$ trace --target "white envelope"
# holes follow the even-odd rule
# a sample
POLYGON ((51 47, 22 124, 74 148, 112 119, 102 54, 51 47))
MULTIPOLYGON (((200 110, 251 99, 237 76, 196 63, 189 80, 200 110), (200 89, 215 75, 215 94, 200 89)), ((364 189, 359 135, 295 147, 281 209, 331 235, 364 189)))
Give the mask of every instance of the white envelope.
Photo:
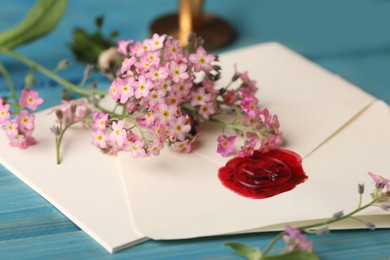
MULTIPOLYGON (((308 180, 289 191, 267 199, 250 199, 240 196, 224 187, 220 182, 217 175, 219 168, 225 165, 229 158, 224 158, 216 153, 218 129, 209 125, 202 129, 199 144, 191 154, 179 154, 164 150, 160 156, 146 159, 132 159, 127 153, 121 153, 119 157, 130 210, 135 229, 140 233, 152 239, 178 239, 235 233, 282 229, 286 223, 299 224, 312 222, 331 217, 334 212, 342 210, 346 212, 355 208, 358 202, 357 184, 364 183, 366 187, 365 201, 370 198, 368 194, 374 186, 367 173, 369 171, 386 176, 390 175, 390 165, 388 161, 390 153, 390 116, 388 106, 350 83, 316 65, 276 42, 254 46, 220 55, 226 83, 233 74, 233 64, 237 62, 239 71, 248 70, 251 77, 257 81, 260 88, 258 95, 261 104, 269 108, 270 112, 278 115, 286 143, 285 147, 303 156, 303 168, 308 176, 308 180)), ((370 208, 362 213, 362 218, 373 221, 379 227, 390 227, 390 214, 378 208, 370 208)), ((341 222, 336 228, 360 228, 364 227, 360 222, 341 222)))
POLYGON ((131 246, 144 240, 143 236, 137 233, 132 227, 120 175, 116 157, 105 155, 90 144, 91 140, 89 132, 75 126, 64 136, 63 149, 63 161, 61 165, 56 165, 55 152, 55 136, 50 132, 50 128, 54 123, 54 114, 47 115, 48 111, 36 113, 36 129, 33 135, 39 143, 25 150, 10 147, 3 130, 0 136, 0 161, 6 168, 46 199, 77 225, 111 253, 131 246))

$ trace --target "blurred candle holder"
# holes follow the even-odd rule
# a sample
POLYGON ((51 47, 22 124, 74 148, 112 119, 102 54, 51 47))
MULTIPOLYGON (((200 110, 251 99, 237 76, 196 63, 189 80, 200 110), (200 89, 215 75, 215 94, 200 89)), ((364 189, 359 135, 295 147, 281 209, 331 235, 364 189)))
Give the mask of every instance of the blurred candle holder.
POLYGON ((150 29, 152 34, 156 33, 159 34, 167 34, 179 39, 181 45, 184 46, 187 44, 187 38, 190 33, 193 32, 199 37, 203 38, 205 41, 205 48, 209 50, 214 50, 225 46, 234 41, 235 33, 231 25, 222 19, 213 15, 203 13, 204 0, 178 0, 179 9, 178 10, 178 14, 172 14, 159 18, 152 23, 150 29))

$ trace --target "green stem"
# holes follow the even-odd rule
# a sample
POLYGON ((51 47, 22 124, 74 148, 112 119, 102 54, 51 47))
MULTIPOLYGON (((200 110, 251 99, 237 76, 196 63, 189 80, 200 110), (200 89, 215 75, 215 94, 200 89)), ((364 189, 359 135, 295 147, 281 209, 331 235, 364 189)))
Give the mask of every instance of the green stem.
POLYGON ((3 76, 9 88, 11 95, 14 100, 15 104, 14 106, 17 110, 19 114, 22 110, 22 106, 20 104, 19 106, 18 98, 16 93, 15 88, 11 79, 9 75, 9 74, 6 69, 3 65, 4 64, 0 63, 0 72, 3 76))
MULTIPOLYGON (((348 214, 345 215, 339 218, 331 218, 323 222, 319 223, 312 224, 300 227, 297 228, 304 232, 307 229, 324 226, 349 218, 353 218, 353 219, 357 220, 353 215, 375 204, 380 198, 376 198, 369 203, 361 207, 359 207, 354 210, 348 214)), ((271 242, 263 252, 262 255, 263 257, 267 255, 272 248, 276 243, 278 241, 287 233, 284 231, 280 233, 271 241, 271 242)))
POLYGON ((211 117, 210 116, 209 121, 219 124, 224 128, 228 127, 237 130, 242 131, 243 133, 247 132, 251 132, 256 133, 256 135, 260 138, 262 138, 269 135, 270 134, 272 134, 272 132, 264 131, 260 131, 251 127, 248 127, 240 123, 232 122, 226 122, 222 120, 218 119, 214 117, 211 117))
POLYGON ((345 215, 339 218, 331 218, 321 223, 313 224, 304 226, 299 228, 301 230, 309 229, 311 228, 323 226, 331 224, 336 222, 341 221, 348 218, 361 211, 375 204, 379 199, 380 198, 377 198, 363 206, 357 208, 348 214, 345 215))
POLYGON ((145 136, 144 132, 140 126, 138 124, 134 118, 130 117, 130 119, 133 123, 136 128, 137 128, 141 135, 141 137, 145 145, 145 149, 147 149, 148 145, 148 141, 145 136))
POLYGON ((65 128, 61 130, 60 134, 56 139, 56 158, 57 164, 60 164, 61 162, 60 149, 62 140, 65 133, 69 128, 77 123, 81 122, 87 117, 84 117, 80 119, 70 123, 69 124, 65 126, 65 128))
POLYGON ((6 55, 14 58, 20 61, 26 65, 36 70, 50 78, 60 84, 66 88, 75 92, 81 95, 85 96, 94 95, 92 94, 101 95, 106 95, 106 91, 104 91, 85 89, 81 88, 62 78, 52 71, 42 66, 26 57, 6 48, 2 47, 0 47, 0 53, 4 53, 6 55))
POLYGON ((264 251, 263 253, 262 251, 262 256, 266 256, 276 243, 278 241, 287 233, 284 231, 282 232, 280 232, 271 242, 264 251))

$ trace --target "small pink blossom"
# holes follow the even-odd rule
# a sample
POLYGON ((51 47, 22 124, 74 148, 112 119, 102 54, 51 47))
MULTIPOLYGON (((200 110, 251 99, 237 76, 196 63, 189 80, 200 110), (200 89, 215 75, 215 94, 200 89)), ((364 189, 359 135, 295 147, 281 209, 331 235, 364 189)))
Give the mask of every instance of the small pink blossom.
POLYGON ((43 103, 43 99, 39 97, 39 96, 38 92, 31 90, 23 89, 22 92, 22 96, 20 100, 19 99, 19 104, 32 110, 36 110, 39 105, 43 103))
POLYGON ((150 45, 152 50, 154 50, 161 49, 163 46, 164 40, 165 42, 166 35, 159 36, 158 34, 154 34, 152 37, 151 43, 150 45))
POLYGON ((272 126, 271 123, 272 119, 272 115, 269 112, 267 108, 263 108, 265 109, 260 110, 258 114, 258 115, 261 120, 267 127, 269 130, 272 126))
POLYGON ((28 135, 17 135, 9 137, 11 147, 17 147, 21 149, 26 149, 30 146, 36 144, 36 141, 32 136, 28 135))
POLYGON ((171 88, 172 82, 171 80, 166 80, 162 82, 161 83, 159 87, 159 90, 161 90, 165 92, 166 92, 171 88))
POLYGON ((150 65, 150 67, 154 66, 158 66, 160 62, 160 51, 154 51, 150 52, 146 54, 145 53, 145 58, 149 61, 150 65))
POLYGON ((92 127, 93 129, 102 131, 106 129, 106 126, 108 122, 108 116, 110 115, 100 112, 95 112, 93 115, 93 120, 92 127))
POLYGON ((175 106, 169 106, 164 104, 160 104, 156 113, 155 112, 155 116, 163 123, 166 124, 176 119, 176 115, 177 107, 175 106))
POLYGON ((153 64, 150 61, 147 57, 142 56, 140 60, 140 61, 135 63, 135 67, 136 67, 139 73, 144 73, 149 71, 153 64))
POLYGON ((222 135, 220 135, 217 140, 218 142, 217 152, 223 156, 225 157, 235 152, 236 148, 235 150, 234 144, 236 140, 236 136, 231 136, 227 137, 222 135))
POLYGON ((286 246, 285 251, 287 252, 291 252, 298 249, 299 250, 303 250, 308 252, 311 253, 313 252, 313 242, 309 240, 307 240, 306 236, 302 234, 300 230, 292 227, 291 226, 287 226, 286 225, 285 230, 287 234, 283 236, 283 240, 286 242, 286 246))
POLYGON ((193 83, 189 81, 183 81, 185 82, 180 82, 176 84, 174 84, 172 88, 174 93, 181 97, 182 98, 188 98, 191 89, 193 85, 193 83))
POLYGON ((134 159, 135 158, 142 157, 146 155, 145 151, 143 147, 144 147, 144 143, 142 141, 138 140, 137 141, 129 143, 129 148, 131 153, 134 159))
POLYGON ((119 87, 119 82, 121 82, 121 80, 120 78, 116 78, 111 84, 109 88, 109 93, 111 97, 115 100, 119 100, 121 96, 121 91, 119 87))
POLYGON ((138 99, 142 97, 147 97, 149 93, 151 88, 152 88, 152 84, 149 80, 145 78, 146 77, 142 75, 138 78, 138 82, 136 82, 134 83, 135 93, 135 97, 138 99))
POLYGON ((183 53, 182 47, 180 47, 179 42, 176 40, 172 39, 168 39, 165 44, 166 44, 165 54, 164 58, 167 60, 177 59, 182 56, 182 51, 183 53))
POLYGON ((124 104, 125 102, 126 104, 127 100, 133 96, 134 96, 134 91, 133 86, 137 83, 134 83, 134 79, 131 77, 119 81, 118 84, 120 88, 120 92, 119 90, 120 96, 120 103, 124 104))
POLYGON ((133 132, 134 131, 127 131, 127 137, 126 137, 128 142, 130 143, 133 142, 140 140, 141 140, 141 137, 133 132))
POLYGON ((159 122, 156 122, 152 128, 152 131, 155 138, 157 140, 160 142, 164 142, 164 141, 166 138, 166 125, 159 122))
POLYGON ((154 82, 159 82, 166 79, 168 76, 168 75, 165 68, 163 67, 158 67, 160 68, 154 67, 152 67, 147 75, 147 77, 153 81, 154 82))
POLYGON ((131 66, 135 64, 136 60, 134 56, 133 56, 129 58, 125 58, 122 63, 121 69, 121 73, 123 74, 131 68, 131 66))
POLYGON ((123 146, 126 140, 126 132, 124 128, 123 130, 123 126, 124 124, 122 120, 118 120, 117 122, 113 122, 112 125, 112 131, 109 136, 109 140, 110 140, 115 143, 117 143, 119 147, 123 146))
POLYGON ((148 127, 152 126, 154 122, 155 118, 152 112, 148 111, 150 112, 145 113, 143 116, 143 121, 142 125, 148 127))
POLYGON ((261 140, 260 151, 264 153, 265 153, 273 149, 275 149, 279 147, 282 143, 282 140, 280 136, 278 135, 269 135, 271 136, 263 137, 261 140))
POLYGON ((144 55, 142 54, 146 53, 151 50, 151 39, 144 39, 142 42, 142 43, 140 47, 139 54, 144 55))
POLYGON ((197 72, 201 71, 202 70, 206 72, 209 72, 213 69, 211 63, 212 62, 215 60, 215 56, 211 54, 207 54, 206 50, 202 47, 199 47, 197 50, 196 54, 193 54, 189 55, 189 59, 190 61, 194 66, 194 71, 197 72))
POLYGON ((164 148, 164 144, 161 142, 156 141, 152 143, 148 148, 147 154, 149 155, 153 155, 157 156, 159 155, 161 150, 164 148))
POLYGON ((256 99, 252 97, 245 97, 239 104, 240 106, 247 115, 252 117, 256 116, 257 113, 258 115, 258 103, 257 99, 256 99))
POLYGON ((165 92, 166 91, 160 90, 157 91, 155 90, 151 92, 150 93, 147 97, 147 101, 148 101, 150 107, 153 108, 158 104, 162 102, 164 100, 165 92))
POLYGON ((92 133, 92 144, 102 149, 105 149, 107 147, 107 143, 108 139, 106 133, 100 130, 93 132, 92 133))
POLYGON ((254 153, 255 147, 257 143, 257 142, 256 138, 253 138, 248 141, 245 142, 244 146, 241 146, 239 153, 239 156, 242 157, 250 156, 254 153))
POLYGON ((236 91, 230 90, 232 91, 228 91, 224 94, 223 99, 223 103, 226 105, 230 105, 232 104, 237 100, 238 96, 236 91))
POLYGON ((180 116, 175 120, 171 126, 171 131, 170 135, 173 136, 175 136, 178 140, 182 141, 185 139, 185 135, 191 130, 191 126, 190 125, 186 123, 186 119, 184 116, 180 116))
POLYGON ((194 106, 200 105, 204 105, 211 100, 211 97, 208 93, 207 95, 204 86, 203 88, 199 88, 192 94, 191 105, 194 106))
POLYGON ((18 114, 15 118, 16 122, 17 122, 20 129, 23 130, 33 130, 34 128, 35 115, 29 113, 28 111, 24 110, 23 110, 19 116, 18 114))
POLYGON ((256 85, 243 85, 239 90, 239 94, 242 99, 246 97, 255 97, 255 93, 257 92, 257 88, 256 85))
POLYGON ((183 63, 179 64, 174 62, 170 64, 170 73, 172 80, 176 83, 181 82, 179 81, 185 80, 189 78, 189 74, 186 72, 187 68, 187 65, 183 63))
POLYGON ((5 122, 10 118, 10 114, 9 110, 10 106, 9 104, 3 104, 3 102, 1 98, 0 101, 1 99, 0 106, 0 124, 4 123, 5 122))
POLYGON ((13 137, 18 135, 18 123, 14 120, 10 120, 12 121, 7 121, 2 125, 2 129, 5 130, 8 137, 13 137))
POLYGON ((128 54, 129 50, 129 46, 132 42, 133 44, 133 40, 119 40, 118 43, 118 49, 117 49, 119 54, 126 55, 128 54))
POLYGON ((201 114, 202 115, 204 119, 208 120, 211 114, 212 116, 215 112, 214 104, 210 102, 209 102, 203 105, 199 108, 199 114, 201 114))
POLYGON ((187 138, 186 140, 182 141, 175 141, 171 146, 171 150, 175 152, 188 153, 191 151, 191 144, 187 138))
POLYGON ((368 172, 369 176, 372 178, 375 183, 377 188, 384 187, 386 187, 387 191, 389 191, 390 193, 390 180, 383 177, 384 176, 377 175, 371 172, 368 172))

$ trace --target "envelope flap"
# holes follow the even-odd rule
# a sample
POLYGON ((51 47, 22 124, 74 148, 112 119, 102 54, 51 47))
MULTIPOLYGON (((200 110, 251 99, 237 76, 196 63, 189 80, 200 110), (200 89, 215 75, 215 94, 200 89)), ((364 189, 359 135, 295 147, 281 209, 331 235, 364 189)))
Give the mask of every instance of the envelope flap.
MULTIPOLYGON (((345 126, 370 104, 370 102, 364 101, 334 102, 323 102, 314 103, 310 102, 297 104, 282 104, 272 106, 273 112, 278 115, 283 133, 285 143, 283 147, 291 150, 297 153, 304 158, 314 151, 332 137, 337 131, 345 126)), ((221 126, 211 123, 205 123, 200 129, 201 134, 194 148, 194 153, 221 166, 225 164, 228 158, 224 157, 217 153, 217 138, 221 133, 221 126)), ((235 148, 239 149, 241 145, 237 144, 235 148)), ((236 142, 242 144, 242 139, 236 142)))
MULTIPOLYGON (((390 138, 387 134, 390 130, 389 108, 381 102, 376 102, 342 129, 331 139, 303 161, 305 171, 309 178, 306 182, 285 193, 262 200, 255 200, 241 197, 224 187, 219 181, 217 175, 219 165, 197 154, 177 154, 165 149, 159 157, 150 159, 132 159, 125 152, 119 155, 122 167, 124 181, 127 188, 129 203, 132 208, 135 226, 138 231, 153 239, 179 239, 233 233, 249 232, 254 229, 280 229, 283 223, 313 221, 330 217, 335 212, 341 210, 352 211, 358 203, 357 183, 365 183, 367 189, 371 186, 367 171, 371 169, 379 173, 390 171, 390 167, 386 160, 390 151, 390 138), (376 134, 367 135, 371 131, 376 134)), ((371 208, 365 211, 363 215, 374 216, 384 215, 380 222, 383 227, 390 216, 379 208, 371 208)), ((337 228, 362 228, 357 221, 355 225, 348 223, 337 228)), ((364 202, 370 197, 366 195, 364 202)))

